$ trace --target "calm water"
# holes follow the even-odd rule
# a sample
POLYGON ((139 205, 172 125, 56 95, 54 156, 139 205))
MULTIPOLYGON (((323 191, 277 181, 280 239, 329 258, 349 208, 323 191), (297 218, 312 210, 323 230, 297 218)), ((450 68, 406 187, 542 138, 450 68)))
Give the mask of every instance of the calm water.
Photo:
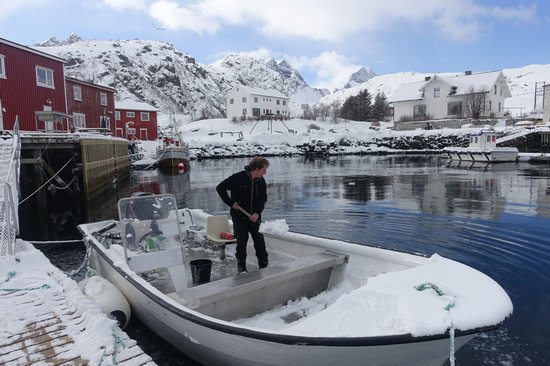
MULTIPOLYGON (((356 156, 309 160, 301 157, 270 159, 271 165, 266 176, 269 199, 263 220, 285 219, 291 230, 388 248, 430 255, 436 253, 462 262, 480 270, 499 282, 511 297, 514 304, 514 315, 499 330, 479 336, 458 352, 457 357, 460 365, 542 365, 550 362, 550 191, 550 165, 535 166, 525 163, 488 166, 450 165, 434 156, 356 156)), ((215 193, 214 186, 225 177, 243 168, 248 159, 194 161, 191 173, 174 174, 157 171, 132 171, 129 191, 140 190, 175 194, 180 207, 200 208, 213 213, 226 213, 227 209, 215 193)), ((127 331, 159 365, 197 365, 163 342, 134 318, 127 331)), ((48 255, 63 268, 79 264, 83 254, 82 248, 73 248, 68 256, 65 248, 48 249, 48 255)), ((95 213, 89 217, 112 216, 114 209, 102 208, 103 212, 95 213)))

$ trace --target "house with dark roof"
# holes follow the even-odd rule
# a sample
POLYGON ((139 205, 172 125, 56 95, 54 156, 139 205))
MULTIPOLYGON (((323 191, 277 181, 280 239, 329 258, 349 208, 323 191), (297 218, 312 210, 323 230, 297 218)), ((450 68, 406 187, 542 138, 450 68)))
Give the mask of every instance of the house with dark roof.
POLYGON ((498 118, 504 116, 504 100, 512 96, 506 79, 501 71, 478 73, 474 74, 468 71, 461 75, 450 77, 435 75, 431 77, 426 77, 424 81, 410 83, 401 85, 387 101, 393 104, 394 116, 394 123, 413 121, 421 121, 443 119, 478 118, 498 118))

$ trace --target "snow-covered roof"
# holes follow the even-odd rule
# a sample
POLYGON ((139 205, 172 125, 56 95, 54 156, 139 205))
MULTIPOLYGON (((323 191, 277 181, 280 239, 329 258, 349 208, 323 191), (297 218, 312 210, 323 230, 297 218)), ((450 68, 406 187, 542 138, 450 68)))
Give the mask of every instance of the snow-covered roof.
POLYGON ((268 90, 260 88, 241 85, 239 85, 232 89, 233 90, 239 90, 239 89, 244 91, 251 95, 256 95, 272 97, 288 99, 288 96, 286 96, 278 91, 273 89, 268 90))
POLYGON ((481 90, 489 90, 497 81, 501 71, 494 71, 490 72, 473 74, 466 74, 449 77, 445 77, 437 75, 426 81, 415 82, 401 85, 389 99, 390 102, 413 100, 418 100, 422 99, 423 91, 426 85, 437 80, 443 81, 456 88, 456 92, 455 95, 462 95, 467 94, 470 89, 478 91, 481 90))
POLYGON ((118 110, 151 111, 157 111, 159 110, 155 107, 154 107, 147 103, 142 102, 130 101, 115 101, 115 109, 118 110))
POLYGON ((405 84, 401 84, 388 100, 388 102, 400 101, 413 100, 422 100, 423 89, 427 82, 428 81, 420 81, 418 82, 414 82, 405 84))

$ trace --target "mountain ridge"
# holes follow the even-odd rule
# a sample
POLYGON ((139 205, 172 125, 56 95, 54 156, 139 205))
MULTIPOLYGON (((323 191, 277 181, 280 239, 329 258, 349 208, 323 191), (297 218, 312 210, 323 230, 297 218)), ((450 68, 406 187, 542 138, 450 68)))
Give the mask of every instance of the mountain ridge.
MULTIPOLYGON (((371 68, 362 67, 352 74, 342 89, 337 89, 334 93, 311 87, 294 67, 287 60, 261 59, 241 54, 232 54, 210 64, 200 64, 195 58, 166 42, 146 40, 84 40, 76 34, 72 34, 62 42, 54 37, 31 47, 67 60, 65 67, 68 76, 116 88, 118 98, 135 100, 149 103, 166 113, 179 113, 188 114, 194 119, 223 117, 225 113, 225 95, 233 86, 242 85, 276 90, 290 97, 289 108, 292 115, 300 115, 302 104, 316 105, 320 104, 329 105, 336 101, 343 103, 350 95, 354 95, 367 88, 372 96, 381 91, 389 97, 401 84, 422 80, 433 73, 406 72, 378 75, 371 68)), ((536 83, 550 81, 550 65, 529 65, 519 68, 502 70, 508 80, 513 96, 505 101, 505 108, 525 112, 535 108, 534 104, 536 83)), ((460 73, 441 73, 451 75, 460 73)))

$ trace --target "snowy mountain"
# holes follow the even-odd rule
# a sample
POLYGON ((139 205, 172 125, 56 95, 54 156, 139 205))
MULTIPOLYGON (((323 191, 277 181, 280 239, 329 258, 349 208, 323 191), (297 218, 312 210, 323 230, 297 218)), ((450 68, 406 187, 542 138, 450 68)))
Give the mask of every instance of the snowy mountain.
POLYGON ((343 89, 347 89, 357 85, 362 84, 366 82, 374 77, 378 75, 371 68, 367 68, 363 66, 357 71, 351 75, 348 81, 344 86, 343 89))
MULTIPOLYGON (((222 117, 225 112, 225 93, 237 84, 276 90, 290 97, 289 107, 292 116, 301 115, 301 104, 321 104, 330 105, 334 101, 344 102, 349 96, 357 94, 367 88, 372 96, 381 91, 389 98, 401 84, 424 80, 425 76, 434 76, 430 73, 406 72, 377 75, 369 68, 363 67, 351 75, 344 88, 333 93, 311 87, 287 61, 264 60, 244 55, 230 55, 209 65, 198 63, 192 56, 177 49, 168 43, 142 40, 83 40, 75 34, 62 41, 52 38, 44 43, 33 46, 38 50, 61 57, 67 61, 66 72, 68 76, 116 88, 118 98, 148 102, 166 113, 172 112, 190 115, 191 119, 222 117)), ((534 107, 536 93, 538 103, 542 103, 542 96, 535 92, 535 87, 550 82, 550 64, 544 65, 531 65, 514 69, 503 69, 513 96, 505 101, 505 107, 514 115, 530 114, 534 107)), ((442 76, 454 76, 462 72, 441 73, 442 76)))
POLYGON ((78 36, 72 35, 66 40, 62 41, 52 38, 44 43, 33 46, 37 50, 58 56, 66 60, 66 74, 72 77, 115 88, 121 100, 130 99, 150 103, 166 113, 171 112, 190 114, 192 119, 223 116, 225 112, 225 95, 228 90, 239 84, 276 90, 290 96, 290 108, 298 110, 301 103, 312 103, 327 93, 313 88, 304 81, 299 72, 285 61, 262 60, 242 55, 231 55, 210 65, 199 64, 189 55, 164 42, 139 40, 115 40, 109 41, 83 40, 78 36))

